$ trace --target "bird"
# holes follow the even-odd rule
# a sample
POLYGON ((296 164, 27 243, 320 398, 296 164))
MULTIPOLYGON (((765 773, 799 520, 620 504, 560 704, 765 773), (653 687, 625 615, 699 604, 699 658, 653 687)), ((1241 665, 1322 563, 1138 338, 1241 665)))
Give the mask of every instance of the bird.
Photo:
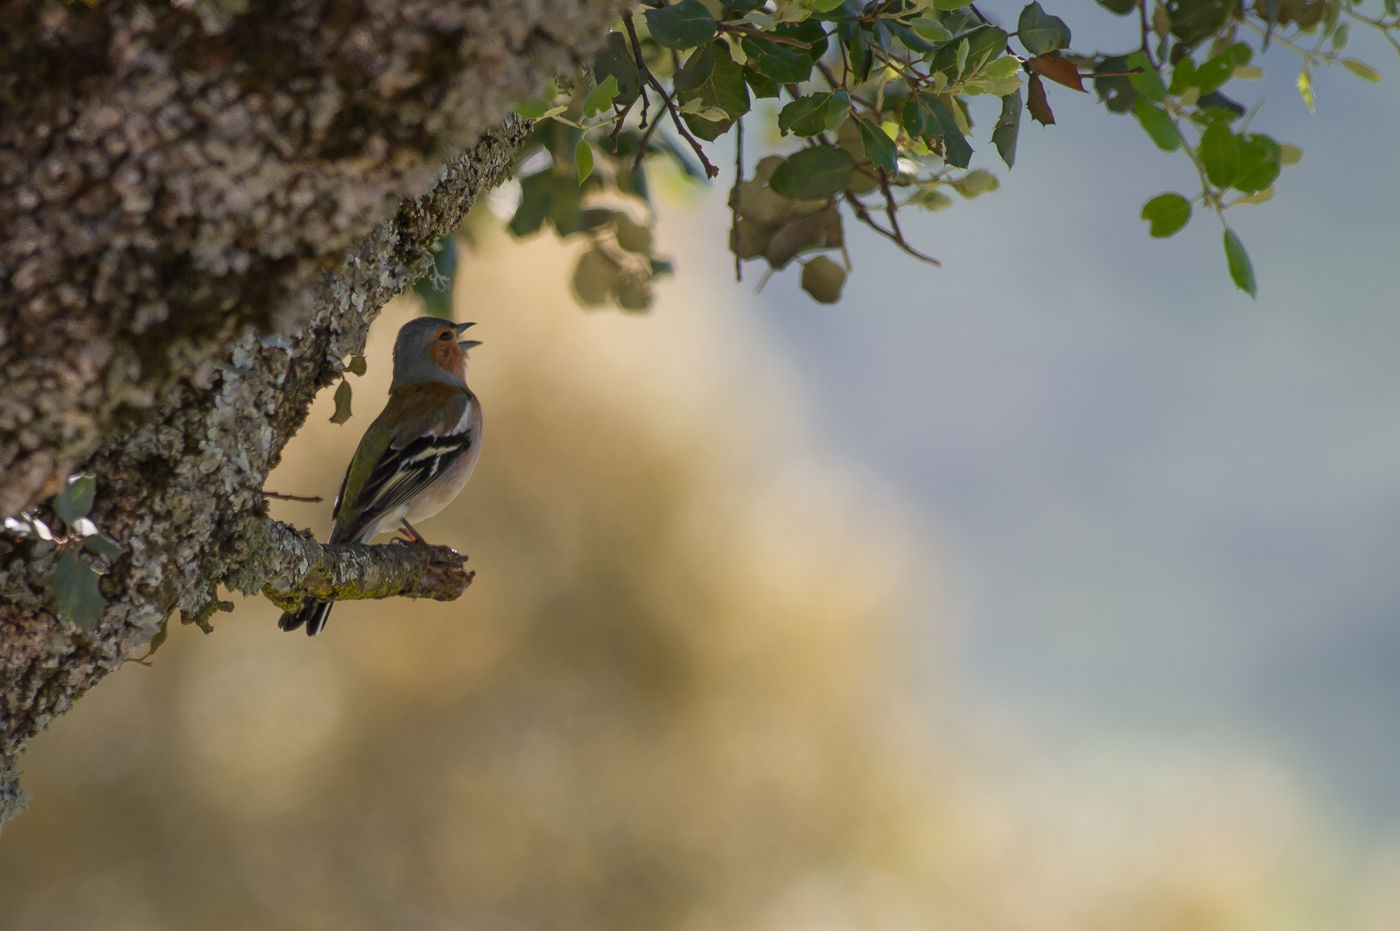
MULTIPOLYGON (((396 337, 393 352, 393 375, 385 407, 366 430, 347 469, 334 504, 330 544, 364 543, 381 533, 402 529, 411 542, 426 543, 412 523, 435 515, 454 499, 472 474, 479 457, 483 423, 481 405, 466 383, 466 352, 481 342, 459 339, 474 322, 453 324, 436 317, 421 317, 403 324, 396 337)), ((333 602, 310 599, 297 610, 283 613, 277 626, 285 632, 304 627, 309 637, 323 630, 333 602)))

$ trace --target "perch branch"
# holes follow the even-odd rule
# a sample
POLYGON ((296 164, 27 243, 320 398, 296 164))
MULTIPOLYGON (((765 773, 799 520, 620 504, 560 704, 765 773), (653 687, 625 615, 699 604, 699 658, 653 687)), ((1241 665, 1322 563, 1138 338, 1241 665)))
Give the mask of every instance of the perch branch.
POLYGON ((333 600, 404 597, 451 601, 459 597, 471 583, 475 573, 465 568, 466 556, 447 546, 393 543, 376 545, 358 544, 323 544, 279 521, 267 521, 269 541, 267 576, 261 593, 284 610, 296 609, 304 599, 333 600))

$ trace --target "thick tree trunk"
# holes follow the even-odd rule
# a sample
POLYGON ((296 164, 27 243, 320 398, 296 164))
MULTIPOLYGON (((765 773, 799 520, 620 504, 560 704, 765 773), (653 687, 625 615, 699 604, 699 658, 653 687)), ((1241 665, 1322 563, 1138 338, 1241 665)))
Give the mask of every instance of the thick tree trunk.
POLYGON ((93 520, 126 551, 107 567, 102 586, 110 606, 92 632, 73 632, 53 613, 53 546, 0 533, 0 823, 20 805, 14 762, 28 739, 151 638, 174 609, 203 618, 217 606, 216 585, 256 593, 274 576, 286 581, 286 560, 268 549, 293 539, 268 525, 260 487, 315 396, 362 347, 368 326, 384 302, 424 271, 430 245, 456 226, 477 195, 496 182, 527 130, 508 118, 512 102, 531 95, 550 74, 570 71, 600 43, 624 5, 616 0, 408 0, 353 3, 283 2, 240 15, 216 1, 79 4, 10 0, 0 7, 0 406, 0 516, 41 504, 79 469, 99 478, 93 520))

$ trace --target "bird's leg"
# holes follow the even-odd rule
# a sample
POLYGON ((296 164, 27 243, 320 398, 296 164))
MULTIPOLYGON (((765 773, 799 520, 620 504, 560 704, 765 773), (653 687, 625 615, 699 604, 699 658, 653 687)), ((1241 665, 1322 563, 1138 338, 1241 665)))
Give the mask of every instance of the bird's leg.
POLYGON ((427 542, 405 518, 401 518, 401 522, 404 532, 410 541, 428 546, 427 542))

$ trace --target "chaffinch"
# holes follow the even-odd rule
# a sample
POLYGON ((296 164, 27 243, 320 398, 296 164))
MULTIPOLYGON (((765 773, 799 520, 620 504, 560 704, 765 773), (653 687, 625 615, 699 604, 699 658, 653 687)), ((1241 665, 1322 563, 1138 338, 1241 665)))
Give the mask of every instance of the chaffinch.
MULTIPOLYGON (((474 323, 449 324, 436 317, 421 317, 403 325, 396 336, 393 357, 393 377, 386 406, 366 430, 348 468, 334 504, 330 544, 362 543, 401 526, 412 541, 425 543, 411 523, 436 515, 456 496, 471 475, 479 456, 483 420, 479 403, 466 384, 466 350, 481 344, 475 340, 458 341, 461 334, 474 323)), ((307 635, 316 635, 325 625, 332 602, 308 600, 298 611, 283 613, 278 628, 289 632, 305 625, 307 635)))

